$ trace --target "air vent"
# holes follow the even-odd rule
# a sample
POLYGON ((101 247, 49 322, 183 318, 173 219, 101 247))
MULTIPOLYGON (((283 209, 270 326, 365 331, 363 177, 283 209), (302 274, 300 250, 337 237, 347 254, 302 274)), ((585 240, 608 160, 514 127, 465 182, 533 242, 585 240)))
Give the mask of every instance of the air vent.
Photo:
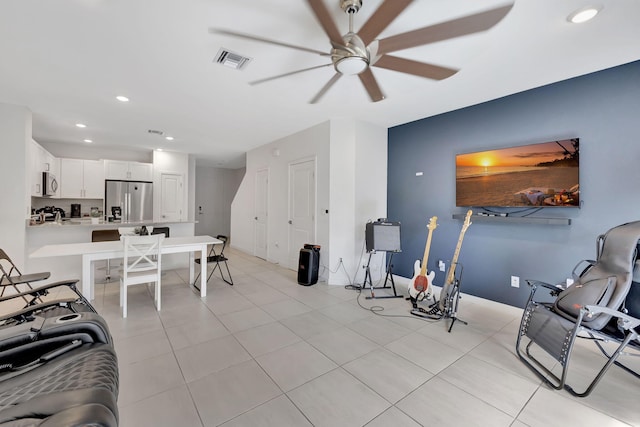
POLYGON ((149 129, 148 132, 150 134, 152 134, 162 136, 164 135, 164 132, 160 130, 149 129))
POLYGON ((227 67, 239 70, 243 69, 251 60, 251 58, 245 57, 236 53, 227 50, 221 47, 213 61, 227 67))

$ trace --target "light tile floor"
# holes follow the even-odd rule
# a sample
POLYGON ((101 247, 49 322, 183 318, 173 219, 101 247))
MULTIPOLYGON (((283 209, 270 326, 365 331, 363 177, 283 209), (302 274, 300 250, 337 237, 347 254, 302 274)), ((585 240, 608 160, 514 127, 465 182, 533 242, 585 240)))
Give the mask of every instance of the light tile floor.
MULTIPOLYGON (((233 250, 228 250, 235 286, 228 286, 213 274, 205 300, 187 284, 188 271, 169 271, 163 275, 162 312, 155 311, 149 289, 142 286, 129 288, 129 318, 121 319, 117 282, 97 286, 95 306, 108 322, 114 339, 120 367, 119 411, 122 426, 365 426, 620 426, 631 425, 640 426, 639 381, 615 366, 589 398, 580 399, 544 386, 516 357, 514 347, 522 310, 467 296, 460 303, 459 317, 470 322, 468 327, 458 322, 448 334, 448 321, 425 321, 409 315, 410 303, 402 299, 367 300, 355 291, 320 283, 306 288, 297 284, 296 273, 233 250), (376 314, 359 306, 385 308, 376 314)), ((581 353, 569 378, 579 382, 584 371, 596 368, 603 359, 591 350, 581 353)))

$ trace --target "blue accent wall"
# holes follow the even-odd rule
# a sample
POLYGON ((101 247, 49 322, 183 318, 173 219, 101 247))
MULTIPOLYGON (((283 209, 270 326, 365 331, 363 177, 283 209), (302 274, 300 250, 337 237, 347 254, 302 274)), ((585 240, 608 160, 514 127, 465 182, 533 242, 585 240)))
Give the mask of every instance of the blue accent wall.
POLYGON ((454 213, 465 213, 467 209, 455 207, 455 154, 575 137, 580 138, 581 190, 582 207, 573 209, 545 208, 533 216, 571 218, 571 225, 514 224, 508 221, 472 223, 466 233, 459 260, 463 267, 461 292, 520 307, 524 306, 529 290, 523 279, 537 279, 553 283, 565 281, 578 261, 595 257, 596 237, 619 224, 640 219, 640 61, 628 64, 523 92, 474 106, 394 127, 389 130, 388 157, 388 219, 401 222, 402 253, 393 256, 393 273, 406 277, 412 277, 414 260, 422 258, 427 235, 427 224, 432 216, 438 216, 438 226, 434 231, 427 270, 436 270, 435 284, 441 286, 446 276, 437 270, 437 260, 451 260, 457 243, 463 221, 451 219, 454 213), (511 287, 509 278, 513 275, 521 277, 520 289, 511 287))

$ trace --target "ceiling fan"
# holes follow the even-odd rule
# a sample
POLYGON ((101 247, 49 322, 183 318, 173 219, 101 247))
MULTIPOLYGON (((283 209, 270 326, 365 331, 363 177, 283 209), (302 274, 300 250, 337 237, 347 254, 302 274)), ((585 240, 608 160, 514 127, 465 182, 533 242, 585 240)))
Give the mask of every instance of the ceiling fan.
POLYGON ((306 0, 329 39, 332 47, 330 53, 256 36, 223 29, 210 28, 210 33, 222 34, 295 49, 331 57, 331 63, 294 71, 251 82, 250 84, 256 84, 327 66, 333 65, 336 73, 309 102, 316 103, 338 80, 342 75, 357 75, 374 103, 385 98, 371 70, 373 66, 436 80, 442 80, 454 74, 459 70, 389 55, 389 53, 487 30, 503 19, 512 7, 513 3, 489 10, 377 40, 377 36, 402 12, 411 4, 413 0, 385 0, 356 34, 353 30, 353 18, 362 6, 362 0, 340 0, 340 7, 349 16, 349 30, 345 35, 341 35, 323 0, 306 0))

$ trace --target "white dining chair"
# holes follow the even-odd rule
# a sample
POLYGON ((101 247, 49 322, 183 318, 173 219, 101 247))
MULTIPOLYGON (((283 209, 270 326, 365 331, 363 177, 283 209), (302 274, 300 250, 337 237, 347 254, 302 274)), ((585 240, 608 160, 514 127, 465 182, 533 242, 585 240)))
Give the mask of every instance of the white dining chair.
POLYGON ((165 237, 162 233, 157 235, 139 236, 122 235, 121 239, 124 245, 124 257, 123 264, 120 276, 120 304, 122 308, 122 314, 123 318, 127 318, 127 290, 129 286, 140 284, 155 283, 155 303, 157 311, 161 310, 161 249, 163 241, 165 237))

